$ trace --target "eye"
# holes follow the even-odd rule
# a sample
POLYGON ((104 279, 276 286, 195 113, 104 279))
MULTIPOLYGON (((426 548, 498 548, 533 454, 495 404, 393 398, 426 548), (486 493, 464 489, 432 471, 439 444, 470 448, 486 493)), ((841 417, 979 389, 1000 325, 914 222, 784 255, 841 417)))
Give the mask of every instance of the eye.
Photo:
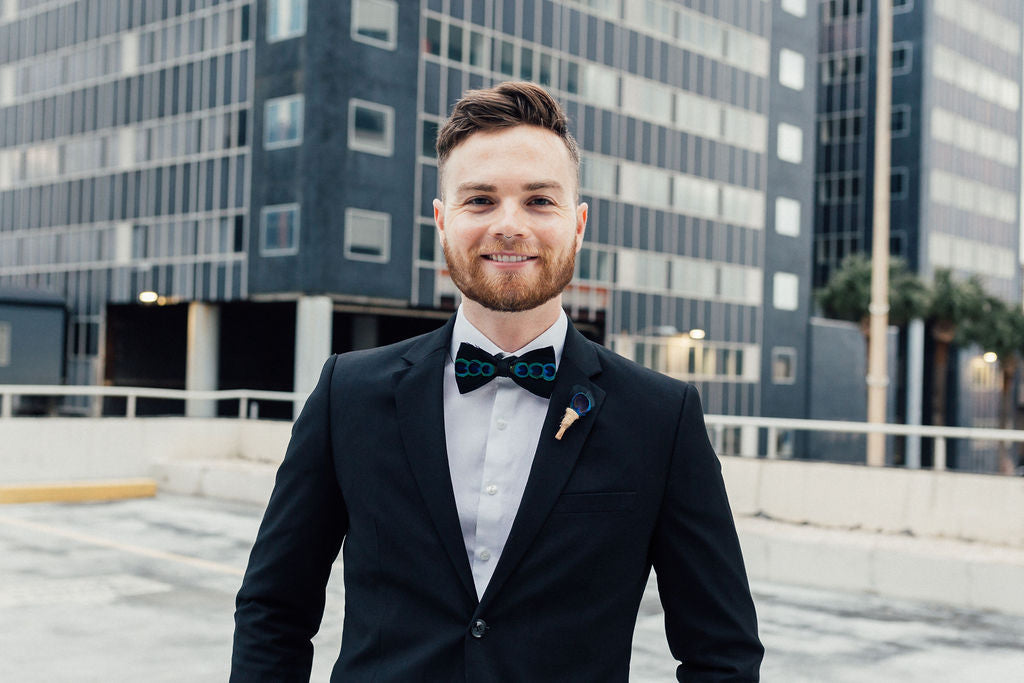
POLYGON ((489 197, 478 196, 476 197, 471 197, 465 202, 467 205, 482 206, 488 205, 492 203, 489 197))
POLYGON ((552 200, 546 197, 538 197, 531 199, 528 203, 532 205, 547 206, 554 206, 555 204, 552 200))

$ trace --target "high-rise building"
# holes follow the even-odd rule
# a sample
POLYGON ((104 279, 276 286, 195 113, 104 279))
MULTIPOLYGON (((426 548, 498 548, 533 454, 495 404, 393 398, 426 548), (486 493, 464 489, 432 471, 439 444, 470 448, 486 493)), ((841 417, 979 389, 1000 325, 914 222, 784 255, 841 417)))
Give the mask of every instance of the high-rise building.
MULTIPOLYGON (((431 202, 438 186, 433 142, 438 126, 462 91, 510 79, 529 79, 549 88, 566 107, 582 151, 581 185, 592 218, 565 306, 582 331, 641 363, 699 384, 709 413, 804 415, 807 323, 810 309, 816 34, 818 25, 814 0, 425 0, 416 3, 387 0, 235 0, 0 0, 0 285, 44 289, 64 295, 72 311, 68 380, 205 387, 306 388, 325 353, 384 343, 439 325, 458 302, 434 233, 431 202)), ((755 432, 727 433, 727 448, 754 447, 755 432)))
MULTIPOLYGON (((980 275, 989 291, 1011 302, 1021 302, 1020 248, 1022 28, 1024 5, 1017 0, 893 0, 891 211, 890 253, 903 258, 927 281, 937 268, 950 268, 957 277, 980 275)), ((822 0, 821 8, 814 258, 814 282, 820 287, 848 253, 871 251, 875 104, 877 0, 822 0)), ((996 368, 969 354, 959 355, 958 423, 995 426, 996 368)), ((931 352, 921 335, 902 341, 910 367, 931 352)), ((909 414, 923 409, 928 422, 931 410, 911 399, 900 410, 912 421, 921 417, 909 414)), ((924 396, 930 395, 931 373, 924 373, 924 396)))

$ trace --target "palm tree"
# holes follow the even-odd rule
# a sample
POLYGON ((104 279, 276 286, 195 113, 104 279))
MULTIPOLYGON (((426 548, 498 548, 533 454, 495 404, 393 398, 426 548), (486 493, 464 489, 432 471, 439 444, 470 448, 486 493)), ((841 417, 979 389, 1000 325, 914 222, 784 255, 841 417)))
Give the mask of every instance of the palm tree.
MULTIPOLYGON (((827 317, 855 322, 859 324, 866 341, 870 335, 870 314, 871 262, 863 253, 855 253, 845 258, 825 286, 817 291, 816 296, 819 304, 827 317)), ((922 316, 928 305, 928 289, 907 266, 903 259, 892 258, 889 267, 889 324, 901 326, 913 319, 922 316)))
POLYGON ((934 274, 934 279, 929 295, 926 317, 934 343, 932 408, 932 425, 944 425, 948 397, 946 382, 948 374, 950 348, 957 339, 958 330, 982 310, 987 296, 979 276, 972 276, 967 281, 955 279, 949 269, 937 269, 934 274))
MULTIPOLYGON (((979 345, 982 349, 996 354, 1002 376, 1001 397, 998 414, 998 427, 1005 430, 1009 425, 1012 406, 1012 388, 1020 362, 1020 355, 1024 350, 1024 313, 1018 305, 1009 305, 994 296, 985 296, 977 315, 973 316, 963 328, 963 338, 979 345)), ((1014 474, 1014 465, 1006 442, 999 442, 999 471, 1004 474, 1014 474)))

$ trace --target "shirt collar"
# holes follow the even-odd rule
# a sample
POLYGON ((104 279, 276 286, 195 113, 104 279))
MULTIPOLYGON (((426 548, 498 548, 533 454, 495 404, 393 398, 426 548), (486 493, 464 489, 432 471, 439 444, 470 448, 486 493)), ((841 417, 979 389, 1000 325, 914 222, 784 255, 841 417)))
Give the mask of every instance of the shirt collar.
MULTIPOLYGON (((464 342, 474 345, 491 354, 500 353, 504 356, 509 354, 504 352, 466 319, 461 303, 456 315, 450 347, 450 357, 455 358, 460 344, 464 342)), ((560 315, 554 323, 536 338, 511 354, 518 356, 533 350, 547 346, 553 346, 556 368, 560 362, 568 327, 568 319, 564 310, 560 310, 560 315)))

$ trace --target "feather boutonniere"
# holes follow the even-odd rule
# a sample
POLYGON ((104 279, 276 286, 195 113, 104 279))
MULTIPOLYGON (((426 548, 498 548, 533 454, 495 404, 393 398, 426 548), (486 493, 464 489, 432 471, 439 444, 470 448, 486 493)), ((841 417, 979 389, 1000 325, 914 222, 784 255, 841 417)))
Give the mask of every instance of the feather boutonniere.
POLYGON ((594 404, 594 400, 592 394, 585 388, 577 385, 573 387, 569 405, 566 409, 560 425, 555 437, 556 440, 561 440, 567 429, 580 418, 590 412, 594 404))

